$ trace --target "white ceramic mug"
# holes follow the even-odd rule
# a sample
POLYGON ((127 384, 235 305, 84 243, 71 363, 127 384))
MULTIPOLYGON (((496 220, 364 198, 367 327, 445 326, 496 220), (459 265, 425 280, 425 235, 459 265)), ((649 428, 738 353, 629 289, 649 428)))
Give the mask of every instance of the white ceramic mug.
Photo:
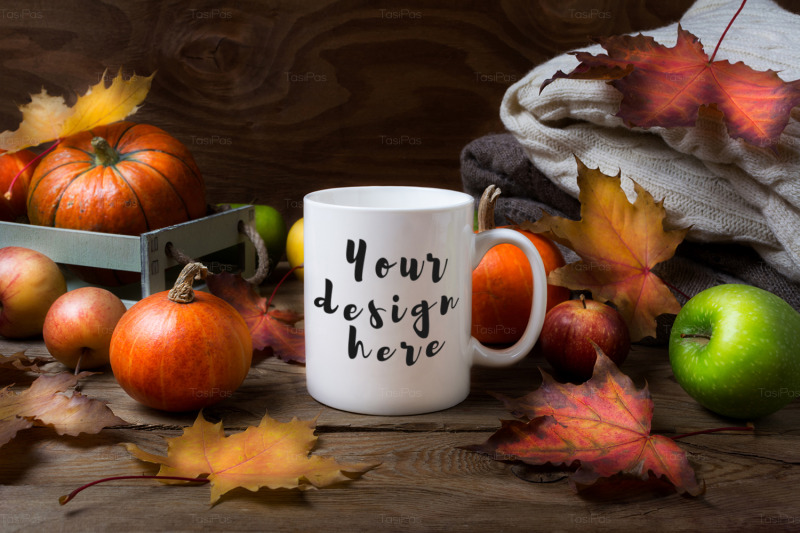
POLYGON ((304 197, 304 303, 307 388, 312 397, 321 403, 345 411, 381 415, 409 415, 436 411, 454 406, 466 398, 470 389, 470 369, 472 365, 509 366, 526 356, 538 338, 545 315, 547 287, 543 263, 533 243, 516 231, 498 228, 477 234, 473 232, 474 198, 464 193, 450 190, 416 187, 375 186, 330 189, 313 192, 304 197), (471 336, 472 272, 488 249, 500 243, 514 244, 525 252, 533 271, 533 303, 528 325, 520 341, 505 349, 489 349, 471 336))

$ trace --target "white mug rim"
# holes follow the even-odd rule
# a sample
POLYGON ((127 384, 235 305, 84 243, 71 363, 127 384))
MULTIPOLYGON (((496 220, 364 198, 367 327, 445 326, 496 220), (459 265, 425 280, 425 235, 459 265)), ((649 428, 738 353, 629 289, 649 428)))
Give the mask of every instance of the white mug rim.
POLYGON ((339 187, 317 190, 304 195, 304 204, 334 209, 351 210, 369 212, 396 212, 403 213, 414 212, 437 211, 462 208, 468 205, 474 205, 474 198, 469 194, 455 190, 431 187, 386 185, 388 186, 361 186, 339 187), (333 197, 338 195, 343 196, 349 194, 368 194, 377 192, 387 195, 390 199, 401 193, 428 194, 426 195, 436 194, 445 197, 450 197, 450 201, 443 201, 433 205, 386 206, 376 205, 353 205, 354 201, 345 202, 341 200, 334 202, 333 197))

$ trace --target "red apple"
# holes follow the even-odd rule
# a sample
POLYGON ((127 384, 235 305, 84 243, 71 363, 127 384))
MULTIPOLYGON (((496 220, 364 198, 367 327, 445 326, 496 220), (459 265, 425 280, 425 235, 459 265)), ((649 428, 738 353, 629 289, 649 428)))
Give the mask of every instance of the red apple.
POLYGON ((630 348, 630 336, 627 326, 618 311, 610 306, 593 300, 587 300, 581 295, 581 300, 569 300, 554 307, 546 314, 539 340, 539 345, 546 359, 559 375, 568 379, 582 382, 588 380, 592 375, 596 358, 596 352, 591 341, 597 344, 618 367, 625 361, 630 348))
POLYGON ((46 347, 53 357, 70 368, 95 368, 109 364, 109 352, 111 337, 117 323, 127 309, 119 298, 107 290, 96 287, 83 287, 71 291, 59 297, 50 308, 46 316, 43 329, 43 336, 46 347))
POLYGON ((66 282, 56 263, 41 253, 25 248, 12 246, 0 249, 0 335, 10 338, 23 338, 41 334, 46 314, 53 302, 66 291, 66 282))
POLYGON ((37 158, 36 154, 28 150, 21 150, 14 153, 0 155, 0 221, 13 222, 27 214, 27 195, 30 179, 36 166, 35 162, 26 168, 24 167, 37 158), (17 175, 20 174, 13 186, 10 185, 17 175), (10 198, 6 198, 6 193, 10 193, 10 198), (24 172, 20 171, 25 168, 24 172))

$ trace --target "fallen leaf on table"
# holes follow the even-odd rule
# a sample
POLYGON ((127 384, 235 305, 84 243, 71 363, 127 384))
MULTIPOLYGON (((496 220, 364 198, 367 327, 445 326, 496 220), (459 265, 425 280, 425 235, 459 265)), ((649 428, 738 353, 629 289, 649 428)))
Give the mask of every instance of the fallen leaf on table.
POLYGON ((304 315, 288 310, 267 310, 267 299, 259 295, 254 287, 243 279, 241 275, 224 272, 209 276, 206 281, 210 291, 230 304, 242 315, 250 330, 255 350, 262 350, 267 347, 271 348, 276 356, 285 361, 305 363, 305 353, 304 332, 293 325, 302 320, 304 315))
POLYGON ((82 372, 76 375, 69 372, 41 375, 27 389, 17 393, 6 387, 0 390, 0 447, 16 436, 17 431, 34 425, 52 427, 58 434, 75 436, 81 433, 97 433, 105 427, 126 424, 124 420, 114 415, 104 402, 89 398, 76 391, 68 396, 65 392, 76 385, 80 379, 93 374, 92 372, 82 372))
MULTIPOLYGON (((27 418, 15 417, 5 419, 0 419, 0 447, 4 446, 7 443, 14 438, 19 431, 33 427, 33 421, 27 418)), ((5 389, 0 390, 0 402, 2 399, 5 389)))
POLYGON ((238 486, 254 492, 263 487, 308 490, 350 480, 377 466, 365 464, 340 464, 333 458, 308 455, 318 439, 314 434, 315 420, 300 421, 295 418, 289 423, 281 423, 265 415, 257 427, 248 427, 245 431, 225 437, 222 423, 213 424, 206 421, 201 412, 192 427, 186 428, 182 436, 168 439, 167 457, 144 452, 134 444, 126 444, 127 450, 140 460, 160 464, 159 476, 197 477, 208 474, 211 488, 210 504, 215 504, 222 495, 238 486))
POLYGON ((621 372, 598 347, 593 377, 582 385, 561 384, 542 370, 543 382, 540 388, 517 400, 498 395, 512 413, 529 420, 501 420, 502 427, 483 444, 464 447, 469 450, 535 465, 548 464, 570 466, 577 462, 578 468, 569 479, 574 488, 591 485, 600 479, 620 474, 630 475, 648 481, 651 471, 656 477, 663 476, 673 484, 678 492, 699 495, 705 488, 699 484, 683 450, 671 438, 650 434, 654 405, 647 386, 637 390, 630 378, 621 372))
POLYGON ((43 88, 40 94, 31 95, 31 102, 20 107, 23 119, 16 131, 5 131, 0 134, 0 149, 6 150, 10 153, 46 142, 64 138, 96 127, 119 121, 136 112, 148 93, 154 74, 147 77, 133 75, 125 80, 121 70, 106 88, 106 72, 98 83, 88 89, 84 95, 80 96, 72 107, 67 106, 63 97, 50 95, 43 88))
POLYGON ((656 317, 663 313, 677 314, 681 306, 661 279, 652 272, 653 267, 673 256, 676 248, 684 239, 689 228, 666 231, 663 226, 666 213, 662 202, 656 202, 648 192, 634 181, 636 200, 631 205, 620 185, 620 176, 607 176, 598 169, 588 169, 577 157, 579 196, 581 206, 581 219, 577 221, 545 214, 537 221, 523 223, 520 228, 543 234, 575 251, 582 260, 552 271, 548 277, 548 283, 576 290, 590 289, 595 300, 614 302, 629 328, 631 340, 635 342, 647 336, 656 336, 656 317))
POLYGON ((10 370, 39 373, 43 372, 41 366, 48 363, 53 362, 53 360, 45 358, 39 357, 30 358, 24 354, 24 351, 8 356, 0 354, 0 370, 10 370))
POLYGON ((699 39, 679 26, 676 46, 669 48, 644 35, 610 37, 598 41, 608 53, 595 55, 585 52, 574 53, 580 64, 569 74, 560 71, 542 84, 540 91, 558 78, 597 80, 606 80, 623 95, 617 115, 628 125, 648 128, 656 126, 667 127, 690 127, 695 125, 699 113, 721 112, 730 138, 740 138, 753 145, 768 146, 774 151, 780 135, 787 126, 791 110, 800 103, 800 80, 785 82, 773 70, 757 71, 741 62, 715 61, 706 54, 699 39))

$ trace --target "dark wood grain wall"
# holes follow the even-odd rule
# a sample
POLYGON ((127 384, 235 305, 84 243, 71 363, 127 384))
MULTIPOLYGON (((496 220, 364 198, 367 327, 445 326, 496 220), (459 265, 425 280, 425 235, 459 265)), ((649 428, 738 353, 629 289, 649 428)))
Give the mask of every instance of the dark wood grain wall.
POLYGON ((157 71, 149 96, 133 119, 162 127, 188 145, 207 179, 209 202, 257 202, 275 205, 290 222, 302 216, 302 195, 318 188, 356 184, 411 184, 460 189, 459 152, 471 139, 503 129, 497 113, 505 89, 539 63, 559 53, 587 44, 590 36, 603 36, 657 27, 678 19, 693 1, 633 0, 626 1, 538 0, 399 0, 372 2, 351 0, 177 0, 155 1, 125 0, 3 0, 0 9, 0 129, 16 129, 21 117, 17 108, 43 87, 51 94, 63 94, 70 100, 103 77, 104 71, 145 74, 157 71))

